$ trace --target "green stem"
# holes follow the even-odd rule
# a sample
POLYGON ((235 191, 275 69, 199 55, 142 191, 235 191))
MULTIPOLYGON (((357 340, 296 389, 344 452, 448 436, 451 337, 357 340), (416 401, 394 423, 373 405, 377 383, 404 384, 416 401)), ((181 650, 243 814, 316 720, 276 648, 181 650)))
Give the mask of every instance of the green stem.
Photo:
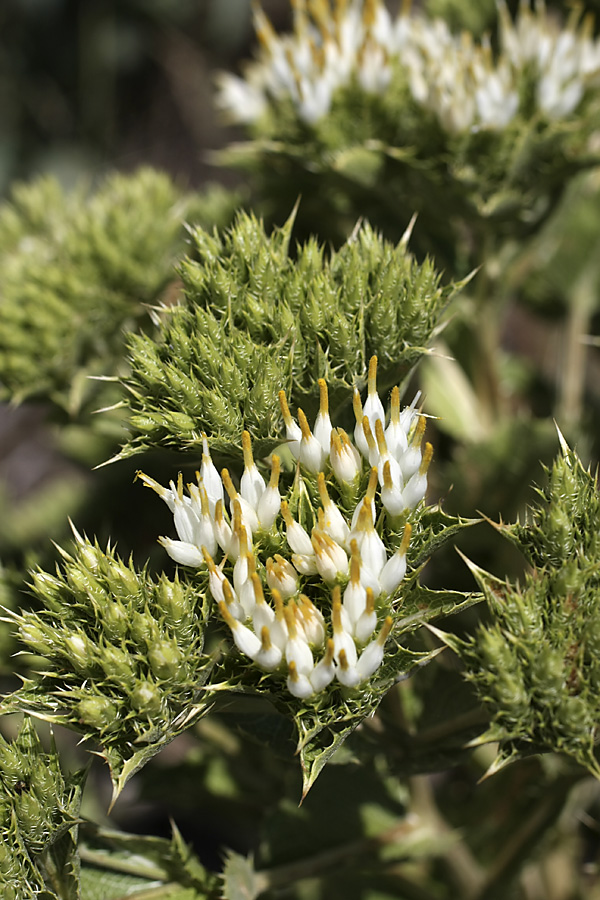
POLYGON ((456 896, 464 899, 479 896, 479 892, 484 880, 484 872, 468 846, 460 837, 459 833, 448 825, 438 809, 430 778, 426 776, 414 776, 409 780, 413 801, 413 809, 418 815, 421 820, 426 822, 441 836, 451 835, 456 838, 451 847, 442 853, 442 859, 449 877, 457 891, 456 896))
POLYGON ((587 349, 584 338, 590 332, 591 320, 596 297, 597 265, 590 265, 585 268, 576 282, 570 294, 565 336, 564 353, 557 376, 557 386, 558 394, 556 418, 561 427, 568 428, 576 427, 581 419, 585 384, 587 349))

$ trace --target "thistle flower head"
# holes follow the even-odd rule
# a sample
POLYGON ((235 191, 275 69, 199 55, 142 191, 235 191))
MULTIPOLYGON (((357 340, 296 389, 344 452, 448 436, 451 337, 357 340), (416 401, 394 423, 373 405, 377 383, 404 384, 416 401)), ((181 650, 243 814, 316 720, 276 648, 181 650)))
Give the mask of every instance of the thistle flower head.
POLYGON ((277 35, 261 10, 256 13, 256 29, 260 45, 257 59, 247 67, 245 79, 221 75, 219 103, 233 120, 248 123, 259 120, 271 106, 285 100, 292 103, 300 119, 311 126, 329 114, 337 91, 357 85, 367 94, 383 94, 401 77, 406 79, 413 102, 435 115, 444 130, 454 133, 482 129, 502 130, 519 112, 523 84, 532 78, 536 109, 551 119, 573 114, 588 87, 600 78, 600 45, 591 35, 590 23, 574 16, 562 27, 540 2, 521 2, 515 21, 508 12, 504 0, 499 0, 499 52, 494 56, 488 38, 477 44, 469 34, 454 35, 443 20, 432 20, 408 10, 406 3, 394 20, 381 0, 344 3, 337 1, 317 4, 294 3, 294 29, 290 35, 277 35))
POLYGON ((144 474, 139 476, 172 510, 179 541, 161 537, 161 543, 176 562, 205 570, 208 591, 240 654, 276 678, 284 676, 290 694, 302 700, 320 694, 332 683, 354 690, 374 674, 384 657, 384 646, 398 608, 398 592, 405 574, 411 527, 405 520, 424 497, 431 451, 420 452, 425 422, 412 406, 404 415, 400 412, 398 390, 392 392, 391 413, 387 416, 376 386, 377 358, 373 356, 369 366, 368 391, 364 406, 357 390, 354 396, 354 412, 366 438, 363 446, 356 447, 344 432, 331 424, 326 382, 319 380, 320 409, 313 428, 301 408, 294 420, 283 392, 280 401, 288 448, 297 462, 296 477, 281 498, 279 456, 272 456, 270 480, 266 481, 254 460, 249 432, 242 433, 243 465, 239 490, 230 471, 224 468, 217 483, 207 441, 203 450, 203 470, 185 494, 182 477, 166 489, 144 474), (267 518, 261 510, 270 491, 277 494, 267 518), (386 431, 392 436, 400 428, 404 438, 386 441, 386 431), (211 512, 207 479, 212 497, 217 498, 211 512))

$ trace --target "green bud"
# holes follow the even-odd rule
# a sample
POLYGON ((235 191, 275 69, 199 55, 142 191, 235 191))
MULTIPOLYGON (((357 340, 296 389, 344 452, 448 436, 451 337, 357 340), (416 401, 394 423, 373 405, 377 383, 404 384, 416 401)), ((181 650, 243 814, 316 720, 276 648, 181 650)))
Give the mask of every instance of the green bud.
POLYGON ((155 619, 147 611, 143 613, 136 612, 132 615, 130 628, 132 638, 136 644, 151 644, 158 639, 159 633, 155 619))
POLYGON ((44 656, 50 655, 52 649, 52 645, 44 629, 32 619, 28 621, 23 621, 19 628, 19 634, 22 641, 30 647, 37 653, 44 656))
POLYGON ((129 630, 129 615, 120 601, 107 598, 106 602, 103 604, 102 611, 104 630, 107 637, 112 640, 117 640, 125 638, 129 630))
POLYGON ((118 724, 118 713, 116 705, 106 698, 101 696, 95 696, 93 697, 87 697, 80 701, 77 707, 77 714, 81 722, 94 728, 100 731, 106 731, 115 728, 118 724))
POLYGON ((182 656, 174 640, 162 640, 149 647, 148 658, 154 675, 158 678, 165 680, 173 678, 177 675, 181 661, 182 656))
POLYGON ((161 707, 161 694, 155 683, 148 681, 140 681, 130 694, 130 699, 134 708, 140 712, 150 715, 158 713, 161 707))
POLYGON ((86 636, 81 633, 72 633, 64 639, 64 649, 67 656, 75 669, 80 672, 84 673, 88 673, 92 667, 93 653, 93 648, 86 636))
POLYGON ((46 820, 46 809, 36 795, 30 792, 25 792, 20 795, 17 803, 15 803, 18 821, 26 843, 31 844, 43 845, 48 836, 48 824, 46 820))
POLYGON ((132 682, 135 676, 136 668, 135 660, 132 657, 126 650, 112 645, 106 645, 100 648, 98 659, 107 677, 117 681, 132 682))
POLYGON ((162 578, 158 585, 157 596, 158 603, 160 607, 164 612, 169 623, 174 624, 179 623, 189 611, 189 603, 183 586, 178 582, 172 582, 165 578, 162 578))
POLYGON ((548 519, 548 533, 559 551, 567 557, 572 551, 572 531, 570 519, 566 512, 556 504, 550 511, 548 519))

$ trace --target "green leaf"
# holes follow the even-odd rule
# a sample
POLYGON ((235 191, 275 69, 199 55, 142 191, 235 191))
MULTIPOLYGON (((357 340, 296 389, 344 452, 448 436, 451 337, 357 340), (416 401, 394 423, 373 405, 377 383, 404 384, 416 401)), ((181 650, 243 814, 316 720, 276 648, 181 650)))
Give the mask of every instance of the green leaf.
POLYGON ((230 850, 227 854, 223 871, 222 896, 223 900, 255 900, 265 889, 267 885, 265 878, 255 870, 252 857, 245 857, 230 850))

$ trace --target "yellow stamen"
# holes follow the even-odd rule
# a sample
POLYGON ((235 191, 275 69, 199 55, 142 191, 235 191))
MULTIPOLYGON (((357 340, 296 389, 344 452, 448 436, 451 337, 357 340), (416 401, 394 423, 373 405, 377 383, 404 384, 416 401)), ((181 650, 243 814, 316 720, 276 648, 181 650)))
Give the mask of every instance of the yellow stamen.
POLYGON ((273 455, 271 461, 271 473, 268 487, 275 490, 278 486, 280 475, 281 470, 280 463, 280 457, 276 455, 273 455))
POLYGON ((406 523, 404 530, 402 540, 398 552, 401 556, 405 555, 407 551, 409 546, 412 533, 412 526, 410 523, 406 523))
POLYGON ((251 445, 251 438, 248 431, 244 430, 242 433, 242 444, 244 464, 247 469, 253 468, 254 462, 251 445))
POLYGON ((271 594, 272 598, 275 609, 275 616, 277 621, 281 622, 285 620, 285 609, 282 596, 280 592, 275 588, 271 588, 271 594))
POLYGON ((361 424, 363 420, 363 412, 362 405, 359 391, 355 387, 353 395, 353 409, 357 424, 361 424))
POLYGON ((391 421, 394 425, 398 425, 400 421, 400 394, 398 386, 395 386, 392 390, 390 404, 391 421))
POLYGON ((332 592, 332 623, 333 629, 335 634, 342 632, 343 628, 341 615, 342 611, 341 592, 341 588, 337 585, 332 592))
POLYGON ((261 637, 261 650, 266 651, 270 650, 272 646, 269 629, 267 625, 264 625, 261 630, 260 639, 261 637))
POLYGON ((360 571, 362 562, 357 540, 353 539, 350 544, 351 550, 350 577, 351 583, 355 586, 360 583, 360 571))
POLYGON ((340 666, 343 671, 347 671, 350 667, 348 661, 345 648, 342 648, 339 653, 339 658, 338 656, 340 666))
POLYGON ((223 593, 226 603, 228 607, 233 603, 234 603, 236 599, 233 593, 231 586, 227 580, 223 580, 223 593))
POLYGON ((318 382, 320 394, 320 414, 327 415, 329 410, 328 401, 328 392, 327 385, 324 379, 320 378, 318 382))
POLYGON ((365 612, 368 616, 374 612, 375 605, 375 601, 373 589, 370 587, 366 587, 366 605, 365 612))
POLYGON ((385 620, 379 634, 377 638, 377 642, 382 646, 384 645, 386 640, 390 633, 393 625, 393 620, 391 616, 387 616, 385 620))
POLYGON ((383 456, 388 456, 388 451, 384 433, 383 424, 379 418, 375 421, 375 434, 380 455, 383 456))
POLYGON ((281 505, 281 513, 284 519, 285 524, 289 528, 294 524, 294 520, 290 512, 288 503, 286 500, 282 500, 281 505))
POLYGON ((234 630, 237 624, 237 620, 232 616, 225 602, 220 601, 218 605, 221 615, 224 620, 229 627, 234 630))
POLYGON ((375 394, 377 391, 376 378, 377 380, 377 356, 373 355, 370 360, 369 364, 368 377, 368 394, 371 395, 375 394))
POLYGON ((289 676, 291 681, 294 683, 298 681, 299 679, 297 668, 295 661, 291 660, 288 665, 289 676))
POLYGON ((278 395, 281 410, 285 425, 293 425, 293 420, 289 408, 285 394, 285 393, 282 389, 278 395))
POLYGON ((331 502, 327 489, 326 485, 325 476, 323 472, 318 472, 318 488, 319 494, 323 507, 327 507, 331 502))
POLYGON ((431 462, 433 454, 433 448, 430 442, 426 442, 421 463, 419 469, 419 475, 425 475, 427 472, 431 462))
POLYGON ((177 493, 180 501, 184 500, 183 499, 183 476, 181 472, 179 472, 177 482, 177 493))
MULTIPOLYGON (((370 474, 365 497, 365 501, 370 504, 374 500, 378 481, 378 473, 376 467, 372 467, 370 474)), ((363 506, 364 509, 364 503, 363 506)))
POLYGON ((308 440, 312 437, 312 433, 305 414, 300 407, 298 410, 298 418, 299 424, 302 434, 302 439, 308 440))
POLYGON ((263 604, 266 602, 261 581, 258 575, 255 572, 251 574, 251 580, 255 598, 257 605, 263 604))
POLYGON ((371 428, 369 420, 366 416, 363 416, 362 425, 369 451, 372 452, 377 452, 377 446, 371 428))
POLYGON ((384 487, 389 490, 391 490, 395 487, 391 475, 391 468, 389 460, 386 460, 385 464, 384 462, 383 473, 384 487))
POLYGON ((422 441, 426 426, 426 421, 425 416, 420 415, 412 439, 411 443, 415 448, 419 447, 422 441))
POLYGON ((224 468, 221 473, 221 477, 225 488, 230 499, 233 500, 237 497, 237 491, 234 486, 231 477, 227 468, 224 468))

